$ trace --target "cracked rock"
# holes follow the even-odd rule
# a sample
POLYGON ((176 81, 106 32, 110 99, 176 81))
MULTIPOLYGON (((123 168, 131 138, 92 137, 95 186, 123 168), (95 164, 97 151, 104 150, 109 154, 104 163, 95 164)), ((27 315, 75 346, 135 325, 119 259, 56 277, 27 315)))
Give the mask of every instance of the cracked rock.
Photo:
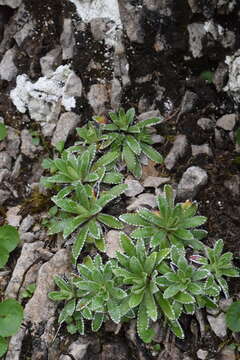
POLYGON ((51 142, 53 146, 57 144, 60 141, 66 141, 69 134, 75 130, 80 121, 80 116, 72 112, 66 112, 61 115, 59 120, 51 142))
MULTIPOLYGON (((56 288, 55 287, 54 276, 58 275, 59 276, 63 275, 71 271, 71 261, 69 251, 65 249, 61 249, 47 262, 43 264, 39 270, 37 279, 36 288, 33 296, 28 302, 25 307, 25 321, 30 321, 36 326, 43 322, 47 322, 49 318, 53 316, 56 310, 57 304, 48 298, 48 293, 56 288)), ((33 244, 27 244, 28 246, 35 245, 33 244)))
POLYGON ((226 324, 225 315, 224 313, 220 313, 219 315, 215 317, 210 315, 207 315, 207 318, 211 327, 212 331, 216 334, 216 336, 220 338, 224 338, 227 334, 227 328, 226 324))
POLYGON ((218 127, 223 129, 227 131, 232 131, 234 129, 237 119, 237 118, 236 114, 226 114, 217 120, 216 125, 218 127))
POLYGON ((128 189, 125 191, 125 195, 128 197, 133 197, 143 192, 144 191, 144 187, 141 185, 139 181, 135 180, 126 179, 124 183, 128 185, 128 189))
POLYGON ((16 130, 17 129, 11 128, 13 127, 8 127, 8 131, 6 145, 6 150, 9 155, 15 159, 16 159, 19 152, 20 142, 20 138, 16 130))
POLYGON ((192 166, 187 169, 184 173, 179 183, 177 190, 177 194, 180 199, 190 199, 194 198, 202 186, 206 184, 208 179, 208 176, 205 170, 201 169, 201 168, 196 166, 192 166))
POLYGON ((178 160, 184 156, 186 152, 188 144, 186 135, 177 135, 172 148, 171 149, 169 153, 166 157, 164 162, 167 169, 169 170, 173 169, 173 168, 178 160))
POLYGON ((29 269, 31 265, 37 262, 40 257, 37 251, 39 249, 43 247, 44 243, 40 241, 39 241, 29 244, 24 244, 22 248, 21 254, 17 261, 17 263, 12 274, 11 280, 10 281, 5 291, 5 295, 6 297, 15 298, 20 289, 21 283, 24 275, 27 270, 28 269, 29 269))
POLYGON ((18 227, 21 221, 22 217, 22 216, 17 214, 21 211, 21 206, 17 206, 9 208, 6 214, 7 221, 9 225, 16 227, 18 227))

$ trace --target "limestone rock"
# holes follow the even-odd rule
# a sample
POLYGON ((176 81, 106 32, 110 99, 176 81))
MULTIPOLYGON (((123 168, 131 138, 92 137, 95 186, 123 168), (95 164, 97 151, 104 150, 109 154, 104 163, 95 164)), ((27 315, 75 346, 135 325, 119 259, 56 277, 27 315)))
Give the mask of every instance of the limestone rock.
MULTIPOLYGON (((61 249, 47 262, 42 265, 39 271, 36 285, 36 289, 34 294, 25 307, 25 321, 29 321, 36 326, 43 322, 47 322, 49 318, 53 316, 57 306, 57 304, 48 298, 48 293, 56 288, 55 287, 54 276, 59 275, 59 276, 63 275, 67 273, 71 270, 71 261, 69 251, 65 249, 61 249)), ((33 244, 28 244, 28 246, 35 245, 33 244)))
POLYGON ((220 338, 224 338, 227 334, 227 328, 226 324, 225 315, 224 313, 221 313, 216 317, 209 315, 207 317, 208 320, 211 327, 211 328, 216 335, 217 336, 220 338))
POLYGON ((209 144, 205 143, 207 144, 197 145, 191 145, 192 153, 193 156, 196 156, 200 154, 204 154, 208 156, 208 157, 212 157, 213 155, 212 151, 209 145, 209 144))
POLYGON ((0 63, 0 78, 3 80, 11 81, 12 80, 16 77, 18 70, 14 63, 14 59, 16 54, 16 50, 13 48, 6 51, 0 63))
POLYGON ((110 230, 106 235, 106 253, 110 258, 114 258, 116 257, 115 253, 117 252, 115 251, 122 251, 122 249, 120 243, 120 232, 116 230, 110 230))
POLYGON ((127 208, 128 211, 132 211, 140 208, 143 207, 147 206, 151 208, 155 208, 156 206, 156 196, 152 194, 148 193, 142 193, 144 194, 140 194, 137 198, 133 198, 130 205, 127 208))
POLYGON ((19 7, 22 2, 22 0, 0 0, 0 5, 5 5, 10 7, 14 9, 18 7, 19 7))
POLYGON ((216 126, 221 128, 227 131, 232 131, 234 129, 237 119, 237 118, 236 114, 227 114, 218 119, 216 123, 216 126))
POLYGON ((90 89, 87 96, 88 98, 89 103, 92 107, 93 109, 95 114, 100 114, 105 111, 106 107, 106 103, 109 101, 108 93, 106 87, 102 84, 93 84, 90 89))
POLYGON ((184 199, 190 199, 194 198, 202 186, 206 184, 208 179, 208 176, 205 170, 201 169, 201 168, 196 166, 192 166, 187 169, 184 173, 179 183, 177 190, 177 194, 179 198, 184 199))
POLYGON ((65 60, 72 59, 73 55, 73 51, 75 43, 74 35, 73 31, 72 22, 71 18, 65 18, 63 24, 63 30, 60 39, 60 41, 62 49, 62 59, 65 60))
POLYGON ((39 241, 29 244, 24 244, 22 248, 21 254, 13 271, 11 279, 5 291, 5 293, 6 297, 10 297, 15 298, 19 290, 21 285, 22 279, 27 269, 40 258, 39 254, 38 254, 37 250, 43 247, 44 243, 40 241, 39 241))
POLYGON ((53 49, 40 59, 41 71, 43 76, 53 75, 54 71, 58 64, 57 65, 57 61, 61 52, 61 50, 60 46, 57 46, 57 47, 53 49))
POLYGON ((62 114, 59 120, 51 142, 53 146, 57 144, 60 141, 66 141, 67 138, 69 134, 75 130, 80 121, 80 117, 76 114, 72 112, 67 112, 62 114))
POLYGON ((144 187, 141 185, 139 181, 135 180, 126 179, 125 182, 128 186, 127 190, 125 190, 125 195, 128 197, 133 197, 139 194, 144 191, 144 187))
POLYGON ((185 155, 187 148, 188 144, 186 136, 179 134, 181 135, 177 135, 175 140, 173 146, 170 151, 166 157, 164 162, 167 169, 170 170, 175 166, 178 160, 179 159, 185 155))

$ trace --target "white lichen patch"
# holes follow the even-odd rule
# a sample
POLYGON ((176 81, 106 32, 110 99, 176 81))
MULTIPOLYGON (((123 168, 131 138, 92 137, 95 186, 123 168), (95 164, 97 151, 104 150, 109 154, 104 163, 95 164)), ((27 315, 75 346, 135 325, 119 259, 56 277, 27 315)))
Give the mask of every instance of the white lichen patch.
POLYGON ((227 56, 225 61, 226 63, 229 67, 229 77, 227 85, 225 86, 223 90, 229 92, 238 103, 240 100, 240 52, 239 50, 232 56, 227 56))
POLYGON ((119 9, 118 0, 70 0, 76 7, 77 13, 82 20, 87 23, 94 19, 101 18, 109 19, 109 21, 113 23, 109 30, 106 34, 105 41, 107 45, 114 46, 116 40, 117 34, 117 30, 122 28, 122 24, 119 9))
POLYGON ((18 76, 16 82, 16 88, 10 92, 10 96, 17 109, 22 113, 25 113, 28 109, 31 119, 41 122, 51 121, 51 116, 57 106, 62 105, 68 111, 75 107, 75 97, 67 95, 66 86, 67 81, 73 73, 69 65, 60 65, 52 75, 41 77, 34 83, 32 83, 28 76, 24 74, 18 76))

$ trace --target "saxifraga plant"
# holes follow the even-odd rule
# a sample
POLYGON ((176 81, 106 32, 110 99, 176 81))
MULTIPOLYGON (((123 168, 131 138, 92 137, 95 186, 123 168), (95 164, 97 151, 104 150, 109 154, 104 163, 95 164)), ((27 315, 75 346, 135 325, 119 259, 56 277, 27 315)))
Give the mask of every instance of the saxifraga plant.
POLYGON ((196 216, 197 209, 197 205, 189 201, 182 203, 174 204, 173 188, 169 185, 165 185, 164 190, 164 196, 158 196, 157 201, 158 211, 153 211, 143 208, 136 213, 121 214, 120 219, 130 225, 137 226, 137 229, 132 232, 131 235, 134 239, 143 239, 149 242, 151 247, 156 248, 156 247, 165 248, 173 245, 184 248, 185 247, 190 246, 196 249, 203 249, 203 244, 199 240, 206 236, 206 231, 195 228, 205 223, 206 221, 206 217, 200 216, 196 216))
MULTIPOLYGON (((95 138, 98 143, 98 150, 107 150, 115 152, 116 150, 118 154, 118 158, 125 162, 128 170, 137 178, 141 178, 142 170, 140 160, 140 155, 145 154, 150 159, 161 164, 163 160, 162 155, 151 146, 153 144, 152 135, 148 128, 161 122, 163 118, 152 118, 134 123, 135 111, 132 107, 126 113, 122 108, 117 112, 110 112, 109 115, 112 122, 107 123, 99 121, 99 117, 93 117, 98 123, 99 130, 96 130, 95 138)), ((78 130, 79 137, 82 137, 85 142, 89 144, 90 140, 86 130, 90 127, 92 130, 94 125, 87 125, 86 129, 84 128, 78 130)))
POLYGON ((61 290, 50 293, 50 298, 55 301, 63 300, 67 301, 59 317, 59 323, 66 322, 69 331, 83 333, 83 319, 92 320, 92 330, 97 331, 105 320, 111 319, 116 323, 135 317, 137 318, 137 328, 138 334, 143 341, 147 343, 151 342, 155 334, 151 324, 161 318, 167 323, 176 336, 183 338, 184 334, 180 322, 181 313, 193 314, 198 309, 203 307, 216 308, 220 292, 209 292, 209 281, 215 273, 213 269, 206 269, 204 265, 196 266, 192 263, 191 258, 187 258, 185 251, 174 246, 156 251, 145 245, 142 239, 138 239, 136 243, 125 234, 121 233, 120 240, 123 252, 116 252, 116 259, 109 261, 104 265, 99 255, 93 260, 87 256, 85 263, 77 266, 79 274, 72 277, 69 282, 57 278, 56 283, 61 290))
MULTIPOLYGON (((67 324, 67 328, 70 333, 77 333, 84 334, 84 320, 91 320, 91 327, 93 332, 98 331, 102 323, 111 318, 116 323, 120 323, 123 313, 126 317, 122 300, 127 297, 127 293, 117 285, 117 278, 112 271, 112 265, 110 261, 106 262, 103 266, 102 260, 100 255, 96 255, 93 261, 89 255, 85 260, 84 264, 78 264, 77 268, 79 274, 72 278, 70 282, 64 280, 59 277, 54 278, 57 285, 61 291, 50 292, 49 296, 53 301, 66 300, 66 304, 60 313, 58 321, 61 325, 65 321, 67 324)), ((127 308, 127 312, 133 317, 133 314, 127 308)))
POLYGON ((59 220, 55 220, 49 227, 49 234, 53 234, 62 232, 65 239, 78 229, 73 246, 72 251, 74 261, 76 262, 81 250, 84 245, 85 241, 94 243, 99 250, 104 251, 105 249, 105 245, 103 233, 103 226, 105 226, 116 229, 123 229, 123 223, 113 216, 104 213, 103 209, 109 202, 118 197, 127 189, 127 185, 123 184, 117 185, 110 190, 96 194, 91 186, 79 184, 74 187, 74 189, 68 187, 59 192, 57 195, 52 197, 52 200, 59 209, 59 220), (66 197, 71 193, 71 198, 66 197))
POLYGON ((96 143, 83 150, 80 155, 74 154, 72 148, 67 149, 61 153, 61 157, 53 160, 48 159, 47 165, 45 165, 54 175, 42 178, 41 181, 45 186, 57 184, 70 184, 70 186, 74 186, 80 183, 85 184, 93 184, 102 182, 106 184, 120 184, 123 180, 123 175, 115 171, 108 171, 107 166, 115 161, 118 157, 118 153, 115 151, 106 153, 97 160, 95 162, 96 152, 96 143))

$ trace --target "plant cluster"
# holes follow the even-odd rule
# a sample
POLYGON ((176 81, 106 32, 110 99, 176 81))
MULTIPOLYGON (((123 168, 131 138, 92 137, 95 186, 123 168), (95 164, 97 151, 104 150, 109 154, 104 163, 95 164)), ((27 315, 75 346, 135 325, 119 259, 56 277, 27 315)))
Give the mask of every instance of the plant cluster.
POLYGON ((183 313, 194 314, 196 310, 203 307, 216 308, 222 285, 217 285, 216 280, 221 284, 221 280, 225 281, 223 275, 238 277, 238 272, 234 267, 231 262, 227 262, 223 265, 215 262, 208 266, 208 250, 205 255, 201 255, 201 260, 205 259, 203 265, 194 265, 192 257, 195 261, 198 255, 187 256, 185 250, 174 245, 169 248, 155 250, 141 239, 135 242, 124 233, 120 234, 120 239, 123 252, 116 252, 116 259, 107 261, 104 265, 100 255, 85 258, 84 263, 77 265, 78 273, 66 281, 59 277, 54 278, 59 290, 52 292, 48 295, 53 301, 65 300, 66 303, 59 316, 59 324, 66 322, 68 331, 72 333, 78 332, 84 335, 84 320, 91 320, 92 331, 97 331, 106 320, 110 319, 117 324, 131 318, 137 318, 137 329, 139 337, 146 343, 151 342, 155 334, 152 328, 151 324, 161 318, 166 321, 173 332, 178 337, 183 338, 184 334, 179 319, 183 313))
MULTIPOLYGON (((7 299, 0 302, 0 356, 4 355, 8 348, 8 343, 7 338, 15 334, 18 330, 21 324, 23 317, 23 309, 21 305, 14 299, 7 299)), ((0 227, 0 268, 3 268, 6 264, 8 260, 10 252, 11 252, 15 249, 19 242, 19 235, 16 229, 9 225, 5 225, 0 227)))
POLYGON ((60 156, 54 160, 48 159, 44 162, 44 166, 51 171, 51 176, 43 179, 45 185, 56 190, 57 194, 51 198, 55 205, 51 210, 52 216, 49 225, 49 234, 63 233, 64 239, 70 236, 74 239, 72 250, 73 262, 77 271, 68 280, 58 277, 54 278, 59 290, 50 293, 49 297, 54 301, 65 301, 65 305, 59 314, 59 324, 66 323, 69 332, 84 334, 84 323, 91 320, 92 331, 97 331, 106 320, 110 319, 118 324, 132 318, 137 318, 137 330, 140 337, 144 342, 151 342, 154 336, 152 323, 160 319, 166 322, 176 336, 183 338, 184 334, 180 322, 182 313, 193 314, 198 309, 204 307, 216 308, 221 291, 228 297, 228 287, 225 277, 239 277, 239 271, 233 266, 231 253, 223 253, 223 240, 218 240, 213 249, 205 246, 201 239, 207 236, 207 231, 198 228, 206 222, 206 218, 197 214, 197 205, 189 201, 175 204, 172 186, 165 185, 163 195, 156 198, 158 209, 153 211, 143 208, 136 212, 123 214, 118 218, 107 214, 106 206, 124 193, 128 186, 121 183, 124 177, 119 172, 122 162, 136 178, 141 178, 141 167, 140 158, 143 153, 157 163, 162 163, 162 157, 152 146, 150 126, 160 123, 162 118, 154 118, 134 123, 134 108, 125 112, 121 108, 118 112, 109 114, 110 120, 103 117, 94 117, 94 121, 77 130, 81 140, 65 150, 62 143, 57 146, 60 156), (78 258, 85 243, 94 244, 101 253, 105 251, 104 235, 106 228, 122 230, 125 222, 135 228, 129 236, 121 231, 120 240, 123 252, 116 252, 116 258, 103 261, 107 256, 102 257, 98 254, 93 258, 87 255, 79 265, 78 258))

